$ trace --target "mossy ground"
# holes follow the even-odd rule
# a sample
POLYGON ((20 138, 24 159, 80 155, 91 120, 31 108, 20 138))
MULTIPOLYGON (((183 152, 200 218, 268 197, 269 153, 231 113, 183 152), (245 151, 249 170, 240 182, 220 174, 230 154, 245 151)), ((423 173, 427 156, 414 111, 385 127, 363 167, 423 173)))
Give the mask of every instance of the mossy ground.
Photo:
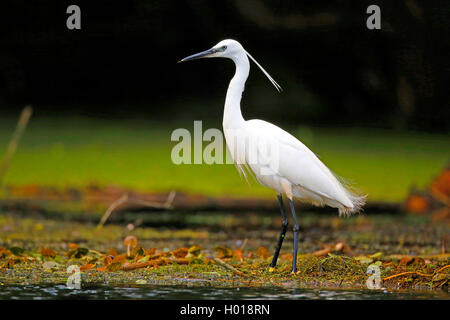
POLYGON ((375 216, 367 215, 346 219, 341 219, 313 214, 304 214, 300 220, 301 226, 300 253, 297 264, 299 270, 296 275, 291 273, 292 255, 292 234, 288 233, 276 269, 270 270, 269 265, 278 234, 279 219, 274 217, 272 225, 245 223, 257 219, 250 214, 225 219, 239 221, 242 227, 236 227, 237 223, 226 224, 223 228, 207 224, 190 229, 139 227, 131 231, 119 225, 107 225, 99 229, 94 224, 31 218, 19 218, 6 214, 0 216, 0 247, 4 248, 0 253, 0 281, 1 285, 14 284, 34 284, 66 283, 68 276, 67 269, 71 264, 82 267, 81 278, 83 284, 132 285, 141 284, 236 287, 247 286, 267 287, 274 286, 291 288, 298 287, 365 288, 369 276, 366 272, 369 265, 380 266, 381 279, 405 272, 411 272, 382 282, 382 286, 388 289, 442 289, 447 291, 450 268, 435 273, 450 263, 450 256, 442 252, 442 241, 449 232, 448 224, 435 223, 423 217, 379 215, 375 216), (122 242, 130 234, 134 235, 143 251, 134 251, 126 258, 127 247, 122 242), (122 271, 123 266, 137 264, 143 261, 154 261, 154 264, 128 271, 122 271), (338 243, 342 244, 339 250, 332 249, 329 254, 317 256, 312 253, 327 247, 333 247, 338 243), (108 260, 111 255, 117 256, 118 268, 108 260), (77 254, 72 253, 75 248, 87 248, 77 254))

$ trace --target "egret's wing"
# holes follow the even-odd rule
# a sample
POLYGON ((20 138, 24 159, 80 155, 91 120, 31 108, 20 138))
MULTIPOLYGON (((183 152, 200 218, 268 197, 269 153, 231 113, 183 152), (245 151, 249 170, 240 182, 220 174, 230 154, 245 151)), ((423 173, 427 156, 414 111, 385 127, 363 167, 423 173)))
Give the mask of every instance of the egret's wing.
POLYGON ((261 138, 274 139, 278 147, 278 161, 277 168, 272 168, 281 176, 285 178, 293 184, 307 189, 321 196, 338 201, 343 205, 349 207, 354 207, 350 197, 350 193, 337 179, 334 175, 318 158, 314 153, 296 138, 273 124, 260 120, 251 120, 246 122, 248 128, 249 134, 256 134, 261 138))

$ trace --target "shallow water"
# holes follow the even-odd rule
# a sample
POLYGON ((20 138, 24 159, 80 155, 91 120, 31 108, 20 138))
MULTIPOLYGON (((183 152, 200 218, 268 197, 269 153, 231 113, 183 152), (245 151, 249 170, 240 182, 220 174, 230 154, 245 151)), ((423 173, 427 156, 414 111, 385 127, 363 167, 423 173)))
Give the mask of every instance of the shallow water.
POLYGON ((268 300, 272 299, 283 300, 295 299, 330 300, 386 300, 423 299, 450 299, 450 295, 444 291, 426 292, 414 292, 410 291, 400 292, 377 290, 341 290, 319 289, 293 289, 271 288, 220 288, 210 287, 206 288, 173 286, 137 286, 129 287, 87 286, 78 290, 68 288, 64 285, 3 285, 0 291, 0 299, 18 299, 41 300, 64 299, 98 299, 102 300, 115 299, 195 299, 235 299, 239 300, 252 299, 261 299, 268 300))

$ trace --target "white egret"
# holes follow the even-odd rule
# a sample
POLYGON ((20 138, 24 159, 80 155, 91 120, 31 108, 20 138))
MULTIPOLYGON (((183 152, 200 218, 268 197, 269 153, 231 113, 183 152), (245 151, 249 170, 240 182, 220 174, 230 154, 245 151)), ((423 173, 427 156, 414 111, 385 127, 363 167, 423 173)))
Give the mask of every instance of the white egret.
POLYGON ((296 272, 296 266, 299 229, 293 201, 294 198, 320 206, 327 205, 338 209, 340 215, 348 215, 360 211, 365 202, 365 196, 358 195, 352 188, 338 179, 318 158, 314 153, 295 137, 278 127, 268 122, 261 120, 244 120, 241 112, 240 103, 246 80, 249 74, 250 65, 248 57, 252 59, 267 77, 277 90, 281 92, 281 88, 276 82, 248 52, 235 40, 228 39, 220 42, 210 49, 187 57, 178 62, 182 62, 202 58, 218 57, 229 58, 235 63, 236 71, 230 82, 226 96, 223 119, 223 127, 227 146, 240 174, 250 173, 257 179, 259 183, 276 191, 282 217, 282 228, 270 267, 275 267, 287 229, 288 221, 284 208, 282 195, 287 196, 294 222, 294 242, 292 272, 296 272))

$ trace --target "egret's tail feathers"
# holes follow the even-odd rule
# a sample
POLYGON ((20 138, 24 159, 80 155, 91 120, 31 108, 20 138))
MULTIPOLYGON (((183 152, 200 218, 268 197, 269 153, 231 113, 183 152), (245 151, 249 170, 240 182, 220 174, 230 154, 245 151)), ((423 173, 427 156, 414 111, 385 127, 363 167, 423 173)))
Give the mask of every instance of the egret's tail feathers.
POLYGON ((344 206, 341 208, 339 208, 339 215, 342 216, 349 216, 353 214, 361 212, 363 209, 363 207, 366 202, 367 195, 361 195, 357 194, 353 191, 346 190, 347 196, 352 203, 353 207, 348 207, 344 206))
POLYGON ((345 206, 339 207, 339 216, 349 216, 356 213, 363 211, 363 207, 366 202, 367 195, 362 194, 353 186, 351 180, 345 179, 330 171, 340 184, 347 197, 353 205, 351 206, 345 206))

